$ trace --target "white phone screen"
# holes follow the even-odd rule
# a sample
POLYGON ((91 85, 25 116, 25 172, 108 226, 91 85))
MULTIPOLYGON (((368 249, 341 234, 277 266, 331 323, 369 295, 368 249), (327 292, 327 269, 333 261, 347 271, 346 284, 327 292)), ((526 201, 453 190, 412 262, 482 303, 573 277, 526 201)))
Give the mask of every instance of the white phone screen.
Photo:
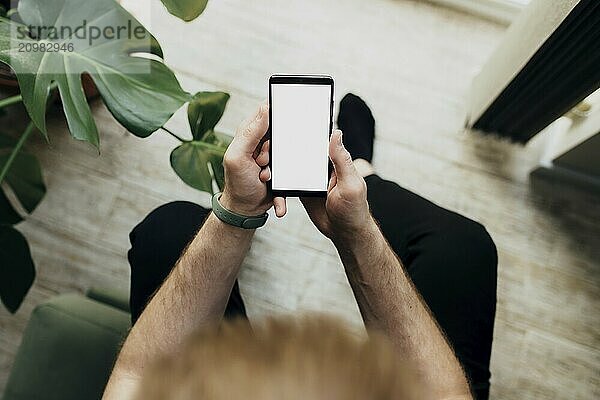
POLYGON ((322 84, 271 84, 271 148, 272 190, 312 191, 326 191, 328 184, 328 148, 331 118, 331 86, 322 84))

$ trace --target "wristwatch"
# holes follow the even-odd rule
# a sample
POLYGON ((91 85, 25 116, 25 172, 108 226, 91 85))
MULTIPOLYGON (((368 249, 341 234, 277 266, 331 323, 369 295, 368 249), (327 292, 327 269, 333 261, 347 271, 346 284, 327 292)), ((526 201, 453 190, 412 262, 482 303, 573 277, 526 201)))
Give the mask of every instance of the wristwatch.
POLYGON ((268 218, 268 213, 258 216, 247 216, 234 212, 223 207, 219 200, 222 194, 219 192, 212 197, 212 210, 216 217, 227 224, 244 229, 255 229, 264 225, 268 218))

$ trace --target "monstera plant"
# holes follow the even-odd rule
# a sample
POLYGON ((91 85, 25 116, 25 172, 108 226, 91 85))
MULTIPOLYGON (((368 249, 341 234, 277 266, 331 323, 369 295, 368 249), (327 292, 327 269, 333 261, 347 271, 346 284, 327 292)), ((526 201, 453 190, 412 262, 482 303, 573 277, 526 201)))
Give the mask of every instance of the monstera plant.
MULTIPOLYGON (((160 44, 137 20, 114 0, 20 0, 16 9, 0 6, 0 62, 18 84, 19 94, 0 100, 0 236, 0 299, 10 312, 16 312, 34 280, 35 269, 26 238, 14 227, 41 202, 46 191, 40 164, 34 155, 25 151, 24 146, 29 137, 38 132, 48 140, 46 125, 46 110, 54 99, 60 99, 71 135, 100 149, 101 141, 88 101, 90 86, 97 93, 115 119, 131 133, 143 138, 161 129, 175 137, 182 143, 170 153, 172 168, 185 183, 199 190, 212 193, 214 186, 221 188, 224 181, 222 157, 232 137, 214 130, 224 111, 229 95, 221 92, 200 92, 193 95, 182 89, 173 71, 164 64, 160 44), (21 135, 15 138, 2 132, 1 119, 7 108, 20 103, 24 105, 30 120, 21 135), (163 126, 186 102, 192 139, 186 140, 163 126), (132 34, 115 37, 115 27, 127 27, 132 34), (96 32, 105 33, 97 37, 96 32)), ((196 18, 206 8, 207 0, 162 0, 169 12, 186 21, 196 18)))

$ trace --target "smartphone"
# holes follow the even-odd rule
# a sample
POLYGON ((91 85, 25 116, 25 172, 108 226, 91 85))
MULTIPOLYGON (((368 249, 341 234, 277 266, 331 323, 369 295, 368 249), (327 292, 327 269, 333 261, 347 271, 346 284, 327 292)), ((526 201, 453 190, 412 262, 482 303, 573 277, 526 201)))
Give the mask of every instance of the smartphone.
POLYGON ((333 126, 334 82, 332 76, 322 75, 272 75, 269 80, 269 121, 271 188, 274 196, 294 197, 313 196, 326 196, 331 168, 328 155, 329 140, 333 126))

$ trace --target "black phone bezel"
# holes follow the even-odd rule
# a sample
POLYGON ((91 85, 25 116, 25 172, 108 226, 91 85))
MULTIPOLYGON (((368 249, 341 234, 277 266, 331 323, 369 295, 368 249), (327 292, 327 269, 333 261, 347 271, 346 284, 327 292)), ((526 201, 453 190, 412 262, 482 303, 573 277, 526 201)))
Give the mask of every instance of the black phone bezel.
MULTIPOLYGON (((269 126, 267 134, 267 138, 271 141, 269 148, 269 166, 272 172, 272 138, 271 136, 272 114, 271 100, 272 92, 272 84, 296 84, 319 85, 329 85, 331 90, 329 137, 331 136, 333 128, 334 89, 334 81, 332 77, 327 75, 272 75, 269 79, 269 126)), ((272 180, 268 180, 268 187, 274 196, 279 197, 326 197, 328 191, 284 190, 272 190, 272 180)), ((328 182, 331 177, 332 165, 327 154, 328 164, 328 182)))

